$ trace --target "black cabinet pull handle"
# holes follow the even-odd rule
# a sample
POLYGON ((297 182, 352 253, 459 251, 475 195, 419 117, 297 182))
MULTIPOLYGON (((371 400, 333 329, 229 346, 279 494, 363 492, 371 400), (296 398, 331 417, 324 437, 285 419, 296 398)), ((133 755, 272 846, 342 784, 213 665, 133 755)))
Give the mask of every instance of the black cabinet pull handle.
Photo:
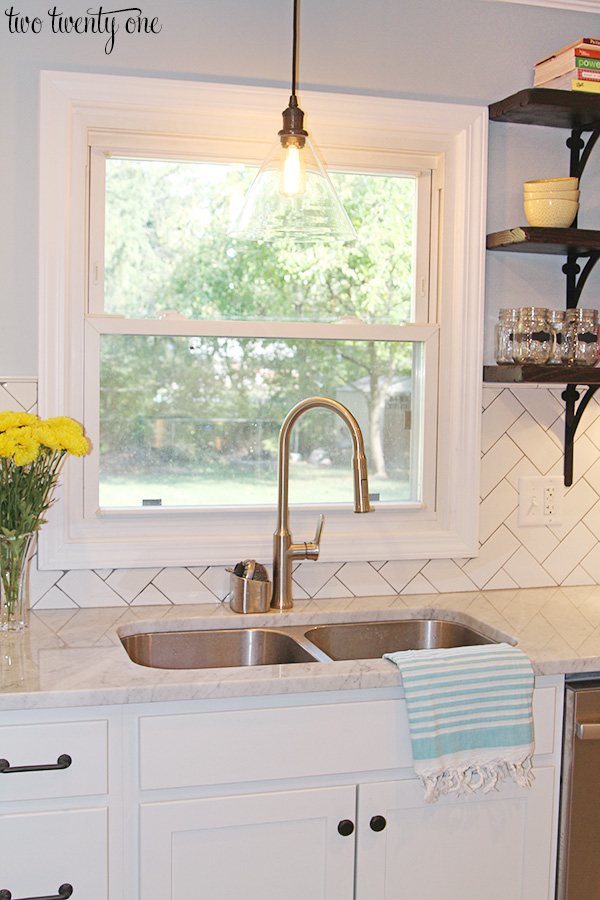
POLYGON ((370 822, 370 826, 371 830, 375 832, 379 832, 385 829, 387 824, 386 818, 380 815, 376 815, 371 818, 370 822))
MULTIPOLYGON (((68 768, 72 762, 71 757, 67 754, 63 754, 58 757, 56 764, 49 764, 22 766, 11 766, 7 759, 0 759, 0 774, 7 774, 27 772, 56 770, 68 768)), ((10 898, 5 898, 0 891, 0 900, 10 900, 10 898)), ((71 894, 64 894, 65 898, 71 894)), ((62 885, 63 888, 68 886, 62 885)), ((38 898, 33 899, 38 900, 38 898)))
MULTIPOLYGON (((343 836, 350 836, 354 831, 354 824, 350 819, 346 819, 340 821, 337 827, 338 832, 343 836)), ((1 896, 0 900, 2 900, 1 896)))
MULTIPOLYGON (((22 898, 22 900, 65 900, 71 896, 73 892, 73 888, 71 884, 65 883, 58 888, 58 894, 50 896, 38 897, 22 898)), ((0 890, 0 900, 12 900, 12 893, 8 890, 0 890)))

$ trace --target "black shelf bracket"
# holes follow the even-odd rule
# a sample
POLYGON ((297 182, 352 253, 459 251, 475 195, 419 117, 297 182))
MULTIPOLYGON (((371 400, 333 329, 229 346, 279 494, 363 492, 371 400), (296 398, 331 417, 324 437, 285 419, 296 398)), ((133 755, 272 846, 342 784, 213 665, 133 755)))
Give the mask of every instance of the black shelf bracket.
POLYGON ((600 123, 590 133, 586 143, 583 139, 581 129, 573 129, 569 138, 567 139, 566 144, 570 151, 570 176, 580 178, 595 144, 600 136, 600 123))
POLYGON ((573 449, 575 434, 585 409, 600 385, 589 385, 583 397, 580 400, 580 393, 577 385, 569 384, 561 395, 565 403, 565 430, 564 453, 564 480, 565 486, 570 487, 573 482, 573 449))
POLYGON ((563 265, 562 270, 566 277, 566 309, 575 309, 578 305, 582 291, 587 279, 600 257, 600 251, 594 250, 589 252, 589 256, 582 271, 578 262, 579 256, 576 252, 569 252, 567 255, 567 262, 563 265))

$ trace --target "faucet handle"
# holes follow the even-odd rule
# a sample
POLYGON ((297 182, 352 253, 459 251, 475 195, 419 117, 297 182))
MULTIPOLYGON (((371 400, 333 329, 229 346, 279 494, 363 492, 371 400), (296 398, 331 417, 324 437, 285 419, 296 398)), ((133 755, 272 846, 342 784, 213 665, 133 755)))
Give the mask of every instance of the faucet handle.
POLYGON ((316 534, 313 542, 305 542, 304 546, 305 548, 305 558, 307 559, 318 560, 320 549, 320 542, 324 524, 324 515, 320 514, 318 520, 316 534))

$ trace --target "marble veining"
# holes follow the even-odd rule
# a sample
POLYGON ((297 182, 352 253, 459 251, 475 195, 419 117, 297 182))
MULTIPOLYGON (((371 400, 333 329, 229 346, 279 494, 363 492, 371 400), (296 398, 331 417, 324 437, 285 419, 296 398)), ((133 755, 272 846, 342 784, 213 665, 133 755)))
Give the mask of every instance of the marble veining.
POLYGON ((476 592, 439 595, 412 595, 299 601, 290 612, 250 616, 235 615, 226 605, 164 606, 31 611, 28 630, 22 635, 0 636, 0 710, 236 697, 380 688, 402 689, 399 670, 384 659, 213 669, 162 670, 138 666, 127 657, 119 636, 154 630, 206 629, 294 625, 317 625, 322 623, 439 617, 474 627, 494 638, 518 645, 531 659, 536 675, 600 672, 600 586, 476 592))

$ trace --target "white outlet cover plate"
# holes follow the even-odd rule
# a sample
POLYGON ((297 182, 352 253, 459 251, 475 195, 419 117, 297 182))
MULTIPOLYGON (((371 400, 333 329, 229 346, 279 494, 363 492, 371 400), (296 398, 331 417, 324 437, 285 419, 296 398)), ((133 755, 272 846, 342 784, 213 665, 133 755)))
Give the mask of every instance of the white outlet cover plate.
POLYGON ((562 476, 524 476, 519 478, 519 497, 518 526, 556 526, 562 524, 562 519, 564 484, 562 476), (552 494, 552 507, 550 511, 546 511, 547 490, 552 494))

